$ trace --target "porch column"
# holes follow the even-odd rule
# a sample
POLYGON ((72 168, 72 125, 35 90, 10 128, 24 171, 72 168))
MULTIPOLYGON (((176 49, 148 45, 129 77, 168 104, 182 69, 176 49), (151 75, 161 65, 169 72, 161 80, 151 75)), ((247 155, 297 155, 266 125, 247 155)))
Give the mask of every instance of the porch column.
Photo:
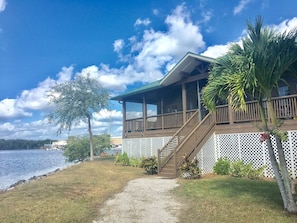
POLYGON ((143 97, 143 131, 146 131, 146 123, 147 113, 146 115, 147 111, 146 98, 144 94, 143 97))
POLYGON ((164 130, 164 108, 163 105, 164 107, 163 96, 161 96, 161 97, 161 129, 164 130))
POLYGON ((183 118, 183 125, 187 120, 187 116, 186 111, 187 111, 186 96, 187 98, 186 93, 186 86, 184 82, 182 85, 182 102, 183 118))
POLYGON ((228 97, 228 112, 229 124, 234 124, 233 110, 231 104, 231 99, 232 98, 228 97))
POLYGON ((126 103, 124 100, 122 103, 123 118, 123 125, 122 123, 123 127, 123 136, 121 137, 125 138, 125 134, 127 130, 126 123, 126 103))

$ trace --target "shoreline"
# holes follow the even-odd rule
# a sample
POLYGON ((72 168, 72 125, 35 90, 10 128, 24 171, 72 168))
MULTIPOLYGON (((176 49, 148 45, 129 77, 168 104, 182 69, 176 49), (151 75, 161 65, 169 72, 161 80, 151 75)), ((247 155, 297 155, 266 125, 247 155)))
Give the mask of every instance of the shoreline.
POLYGON ((68 165, 64 167, 55 169, 55 170, 48 172, 44 174, 38 175, 37 176, 35 175, 26 180, 24 179, 18 180, 16 183, 12 184, 6 188, 4 189, 0 189, 0 193, 4 193, 8 191, 13 190, 17 188, 22 185, 35 181, 42 179, 49 176, 73 166, 74 165, 81 163, 79 161, 78 163, 74 163, 70 165, 68 165))

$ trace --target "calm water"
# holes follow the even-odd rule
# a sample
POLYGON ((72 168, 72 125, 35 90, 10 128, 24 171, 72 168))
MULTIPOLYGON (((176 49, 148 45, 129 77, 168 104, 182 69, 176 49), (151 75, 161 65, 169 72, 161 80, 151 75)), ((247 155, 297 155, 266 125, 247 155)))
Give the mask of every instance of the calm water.
POLYGON ((20 180, 27 180, 34 176, 39 176, 50 172, 60 168, 60 169, 70 165, 70 163, 65 162, 65 157, 63 157, 63 151, 59 150, 52 150, 48 151, 44 150, 3 150, 5 151, 0 150, 0 190, 6 189, 11 185, 15 183, 20 180))

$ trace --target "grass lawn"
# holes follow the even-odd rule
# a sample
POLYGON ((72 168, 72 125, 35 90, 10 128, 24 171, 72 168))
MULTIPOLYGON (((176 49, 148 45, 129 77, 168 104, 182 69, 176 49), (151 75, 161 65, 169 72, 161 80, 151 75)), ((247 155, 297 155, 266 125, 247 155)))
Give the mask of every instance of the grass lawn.
MULTIPOLYGON (((145 176, 140 168, 117 166, 110 161, 100 161, 87 162, 73 166, 65 170, 56 173, 47 177, 22 185, 15 189, 0 194, 0 223, 39 222, 41 223, 46 222, 69 222, 90 223, 99 216, 99 208, 106 200, 122 190, 129 180, 145 176)), ((290 223, 297 222, 297 215, 290 215, 283 211, 282 201, 275 182, 244 179, 225 176, 217 176, 213 177, 206 177, 196 180, 179 180, 180 186, 174 190, 174 195, 184 204, 181 211, 180 220, 181 223, 234 222, 249 222, 290 223)))
POLYGON ((253 180, 241 178, 237 178, 228 176, 216 176, 212 177, 206 177, 196 180, 180 180, 179 182, 181 186, 175 189, 174 194, 185 204, 181 210, 180 221, 182 223, 211 222, 226 222, 230 223, 235 222, 260 223, 290 223, 297 222, 297 215, 290 215, 283 211, 283 206, 281 197, 276 182, 264 180, 253 180))
POLYGON ((76 165, 42 179, 25 184, 20 186, 16 189, 5 192, 0 194, 0 222, 3 223, 11 222, 16 223, 20 222, 27 223, 32 222, 36 223, 53 222, 53 223, 60 222, 76 222, 83 223, 92 222, 98 215, 100 206, 105 201, 123 188, 129 180, 144 176, 142 170, 139 168, 116 166, 110 161, 94 161, 92 162, 87 162, 76 165))

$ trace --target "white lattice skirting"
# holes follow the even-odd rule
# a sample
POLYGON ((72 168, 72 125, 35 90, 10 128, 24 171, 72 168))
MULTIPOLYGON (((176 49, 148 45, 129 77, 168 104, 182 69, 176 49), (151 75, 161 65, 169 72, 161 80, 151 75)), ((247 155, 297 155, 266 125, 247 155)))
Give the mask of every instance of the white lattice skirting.
MULTIPOLYGON (((274 177, 273 171, 269 157, 266 143, 260 143, 260 137, 259 133, 244 133, 239 134, 226 134, 212 135, 197 156, 200 162, 200 166, 204 173, 210 173, 213 171, 212 169, 218 157, 226 157, 232 161, 238 160, 242 160, 246 163, 251 162, 253 163, 253 167, 256 168, 266 165, 267 167, 264 173, 265 177, 274 177)), ((283 142, 283 146, 289 172, 292 178, 297 178, 297 131, 288 131, 289 141, 283 142)), ((272 142, 275 149, 276 145, 274 140, 272 142)))
MULTIPOLYGON (((274 176, 269 157, 266 143, 260 143, 260 136, 258 132, 256 133, 224 134, 214 134, 210 137, 197 156, 201 168, 204 173, 213 173, 213 166, 219 157, 226 157, 232 161, 239 160, 243 160, 245 163, 252 162, 254 167, 257 168, 266 165, 267 167, 264 173, 266 177, 274 177, 274 176)), ((163 147, 171 137, 155 137, 153 138, 145 138, 123 139, 123 152, 127 152, 128 156, 138 158, 143 157, 149 157, 157 154, 157 150, 163 147)), ((283 143, 284 151, 290 175, 295 179, 297 176, 297 131, 288 131, 289 140, 283 143)), ((273 140, 273 145, 275 148, 275 143, 273 140)))

